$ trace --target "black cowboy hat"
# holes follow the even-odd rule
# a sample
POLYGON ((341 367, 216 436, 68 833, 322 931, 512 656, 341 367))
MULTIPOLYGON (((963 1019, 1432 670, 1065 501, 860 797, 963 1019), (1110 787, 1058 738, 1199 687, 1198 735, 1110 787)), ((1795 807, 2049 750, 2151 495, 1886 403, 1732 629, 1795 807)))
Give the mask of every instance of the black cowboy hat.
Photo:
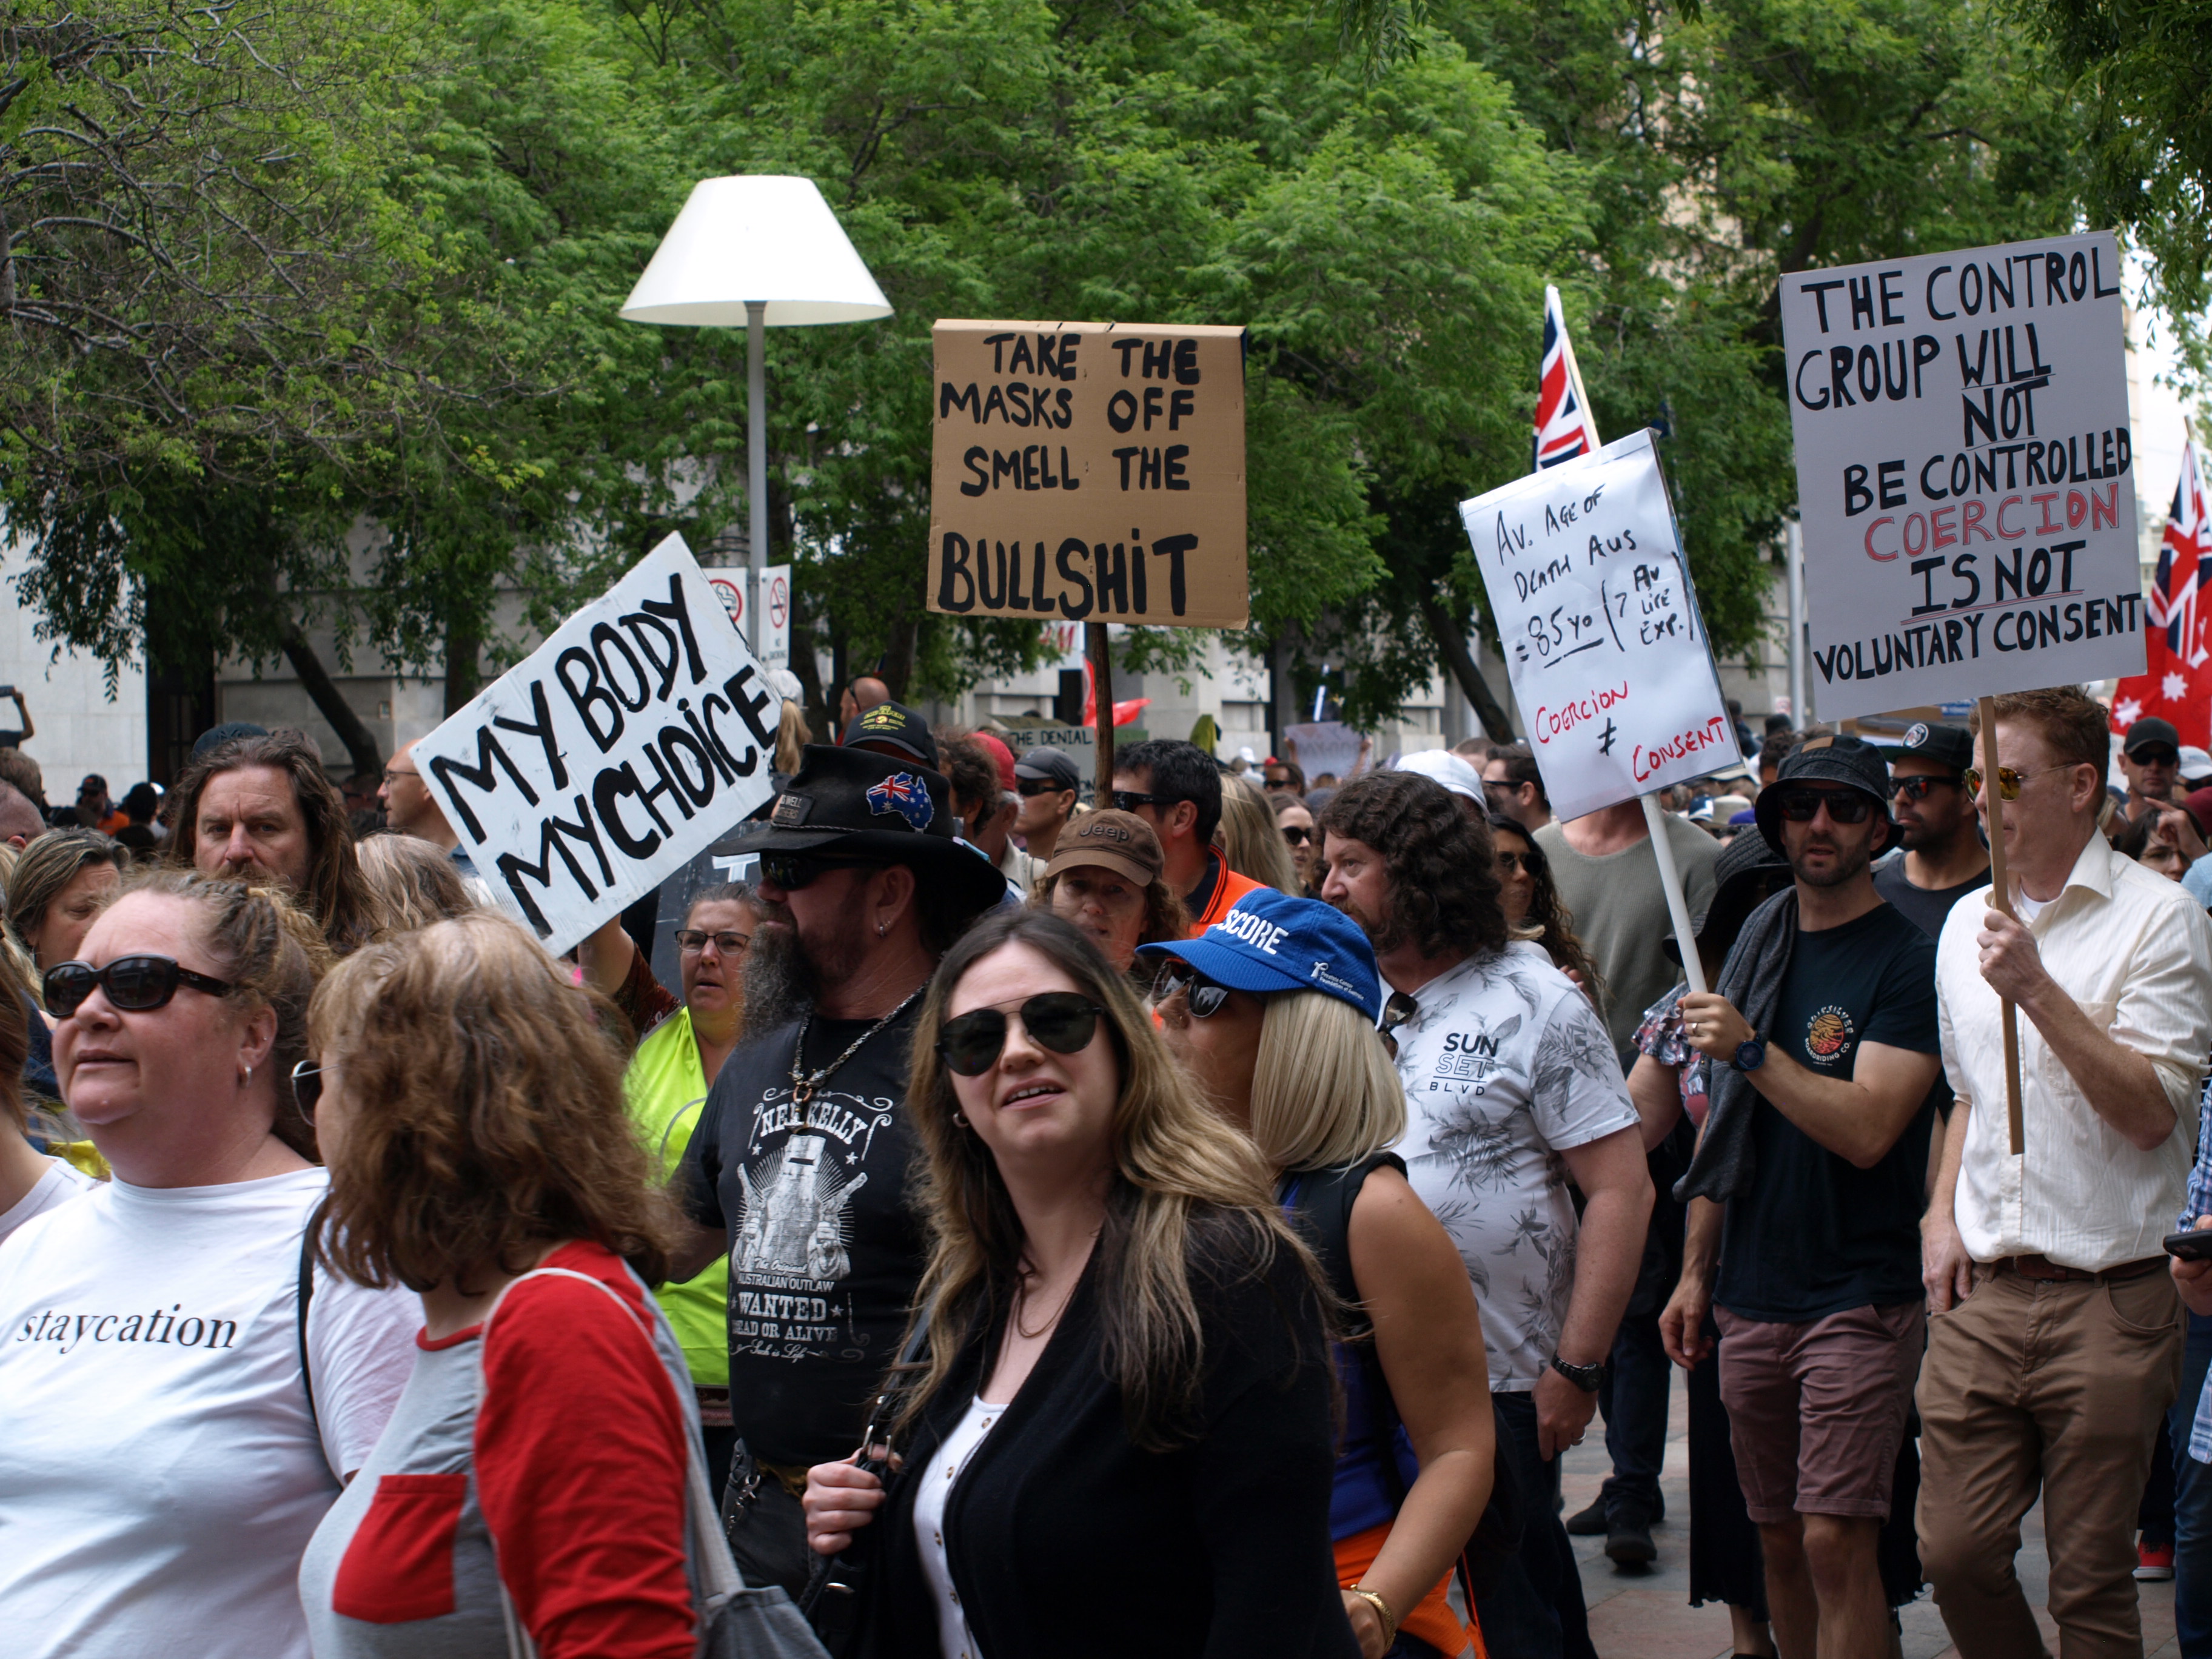
POLYGON ((764 824, 744 840, 745 852, 819 852, 834 857, 905 864, 933 880, 949 881, 973 910, 979 911, 1001 901, 1008 891, 1006 878, 978 852, 956 838, 948 779, 937 770, 872 751, 826 744, 809 744, 804 749, 801 766, 769 810, 764 824))
MULTIPOLYGON (((1722 848, 1714 867, 1715 893, 1705 909, 1692 917, 1692 933, 1702 946, 1717 928, 1731 939, 1759 902, 1795 879, 1790 864, 1758 834, 1739 834, 1722 848)), ((1680 963, 1680 945, 1670 929, 1662 944, 1667 956, 1680 963)))

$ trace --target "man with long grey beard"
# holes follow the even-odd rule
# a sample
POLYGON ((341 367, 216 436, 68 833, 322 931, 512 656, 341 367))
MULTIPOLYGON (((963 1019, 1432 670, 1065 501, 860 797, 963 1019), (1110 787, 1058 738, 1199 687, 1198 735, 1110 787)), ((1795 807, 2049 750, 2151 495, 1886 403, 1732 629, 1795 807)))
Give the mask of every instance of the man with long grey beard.
POLYGON ((688 1278, 726 1250, 732 1421, 738 1437, 723 1503, 725 1528, 746 1582, 803 1590, 810 1565, 799 1500, 808 1466, 849 1455, 861 1437, 872 1392, 893 1352, 927 1254, 904 1190, 912 1147, 902 1112, 911 1038, 925 987, 939 958, 975 916, 1003 898, 1005 881, 989 863, 955 839, 947 779, 920 763, 854 748, 813 745, 749 849, 760 852, 763 915, 747 956, 745 1036, 717 1077, 673 1185, 693 1231, 672 1266, 672 1279, 688 1278))

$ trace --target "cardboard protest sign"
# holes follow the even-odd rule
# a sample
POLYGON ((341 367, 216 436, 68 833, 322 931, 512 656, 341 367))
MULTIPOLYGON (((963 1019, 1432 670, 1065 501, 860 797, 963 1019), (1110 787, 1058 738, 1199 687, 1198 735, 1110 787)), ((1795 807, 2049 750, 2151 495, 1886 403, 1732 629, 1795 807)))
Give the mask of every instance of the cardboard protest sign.
POLYGON ((1555 815, 1574 817, 1741 761, 1649 429, 1607 444, 1594 455, 1530 475, 1462 505, 1462 514, 1484 581, 1516 700, 1555 815))
POLYGON ((2145 658, 2119 258, 2112 236, 2103 232, 1790 274, 1781 284, 1817 707, 1827 719, 2141 672, 2145 658))
POLYGON ((1249 622, 1245 508, 1243 335, 1241 327, 940 319, 934 326, 935 402, 928 609, 949 615, 1239 628, 1249 622))
POLYGON ((556 951, 567 949, 694 857, 768 798, 778 700, 681 538, 671 534, 599 599, 577 611, 532 655, 416 744, 416 765, 498 902, 556 951))
POLYGON ((1055 748, 1069 755, 1075 763, 1081 781, 1078 799, 1085 805, 1092 803, 1097 750, 1097 733, 1092 726, 1066 725, 1060 722, 1001 717, 996 722, 1002 738, 1018 762, 1030 750, 1055 748))

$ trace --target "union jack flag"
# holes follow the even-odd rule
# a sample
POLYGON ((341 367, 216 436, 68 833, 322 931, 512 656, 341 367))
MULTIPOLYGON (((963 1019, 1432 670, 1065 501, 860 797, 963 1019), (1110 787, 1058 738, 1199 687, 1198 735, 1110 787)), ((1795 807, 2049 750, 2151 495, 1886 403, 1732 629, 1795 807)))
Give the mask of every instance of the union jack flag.
POLYGON ((2182 743, 2206 747, 2212 734, 2212 645, 2204 638, 2212 614, 2202 603, 2207 585, 2212 583, 2212 524, 2193 441, 2185 443, 2180 475, 2163 538, 2155 580, 2147 600, 2146 672, 2119 681, 2113 701, 2112 727, 2121 733, 2146 714, 2164 718, 2174 725, 2182 743))
POLYGON ((1601 445, 1591 416, 1565 324, 1557 288, 1547 285, 1542 357, 1534 433, 1532 470, 1541 470, 1598 450, 1601 445))
POLYGON ((924 781, 909 773, 898 771, 866 789, 865 799, 872 812, 879 816, 896 814, 903 818, 915 832, 925 831, 934 817, 934 807, 924 781))

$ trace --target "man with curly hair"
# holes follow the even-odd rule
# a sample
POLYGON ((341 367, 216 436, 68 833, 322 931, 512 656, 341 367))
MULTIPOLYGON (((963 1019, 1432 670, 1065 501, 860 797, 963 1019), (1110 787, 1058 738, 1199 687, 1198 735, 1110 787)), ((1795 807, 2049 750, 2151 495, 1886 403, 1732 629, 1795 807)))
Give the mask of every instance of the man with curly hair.
POLYGON ((1580 1440, 1595 1407, 1600 1373, 1637 1275, 1652 1196, 1639 1126, 1606 1030, 1589 1000, 1534 944, 1512 940, 1504 915, 1487 823, 1462 811, 1453 793, 1420 774, 1390 769, 1358 777, 1338 792, 1321 814, 1327 872, 1321 896, 1363 926, 1391 993, 1383 1017, 1408 1104, 1408 1131, 1398 1147, 1415 1189, 1453 1236, 1478 1291, 1501 1440, 1525 1502, 1522 1551, 1478 1601, 1481 1625, 1491 1651, 1545 1659, 1588 1659, 1593 1654, 1577 1564, 1558 1514, 1559 1452, 1580 1440), (1566 1188, 1570 1173, 1588 1200, 1579 1226, 1566 1188))

